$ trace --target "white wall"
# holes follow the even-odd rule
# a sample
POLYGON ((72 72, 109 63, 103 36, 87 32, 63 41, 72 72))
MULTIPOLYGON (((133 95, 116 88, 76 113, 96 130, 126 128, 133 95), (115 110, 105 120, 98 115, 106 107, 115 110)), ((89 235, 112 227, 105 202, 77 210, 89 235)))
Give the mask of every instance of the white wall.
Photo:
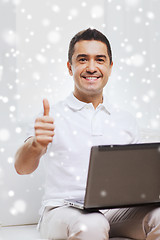
POLYGON ((144 141, 156 141, 160 140, 160 98, 159 92, 160 86, 160 73, 158 61, 160 48, 159 15, 160 4, 158 0, 89 0, 79 1, 71 0, 65 1, 59 0, 0 0, 0 193, 0 221, 3 225, 11 224, 35 222, 38 218, 37 212, 40 206, 40 199, 42 195, 44 178, 43 173, 43 164, 41 164, 39 169, 33 174, 29 176, 19 176, 15 173, 13 163, 14 154, 19 145, 23 142, 28 121, 38 112, 42 105, 42 97, 48 97, 50 103, 54 103, 68 95, 73 88, 73 82, 68 74, 66 66, 68 45, 71 37, 80 30, 90 27, 94 27, 105 33, 110 40, 112 45, 114 66, 112 75, 105 91, 113 103, 125 108, 133 114, 137 119, 144 141))

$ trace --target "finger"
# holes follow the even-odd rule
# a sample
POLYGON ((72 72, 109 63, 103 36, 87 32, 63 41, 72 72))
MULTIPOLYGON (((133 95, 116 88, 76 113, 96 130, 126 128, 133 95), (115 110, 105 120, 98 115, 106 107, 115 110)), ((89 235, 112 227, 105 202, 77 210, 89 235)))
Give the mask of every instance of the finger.
POLYGON ((35 128, 36 129, 49 130, 54 130, 55 129, 55 125, 50 123, 36 122, 35 123, 34 129, 35 128))
POLYGON ((40 135, 42 136, 36 136, 36 141, 42 145, 48 146, 47 145, 52 142, 53 138, 54 137, 46 136, 40 135))
POLYGON ((42 122, 40 123, 45 123, 46 125, 46 123, 50 124, 54 124, 54 120, 53 117, 47 116, 41 116, 43 117, 39 117, 35 119, 35 123, 42 122))
POLYGON ((38 136, 44 136, 49 137, 47 136, 52 137, 53 137, 55 133, 53 132, 55 131, 50 131, 46 130, 44 131, 45 130, 41 130, 37 129, 39 130, 35 130, 35 134, 36 138, 38 136))
POLYGON ((43 116, 49 116, 50 107, 49 103, 47 99, 43 99, 43 105, 44 111, 43 116))

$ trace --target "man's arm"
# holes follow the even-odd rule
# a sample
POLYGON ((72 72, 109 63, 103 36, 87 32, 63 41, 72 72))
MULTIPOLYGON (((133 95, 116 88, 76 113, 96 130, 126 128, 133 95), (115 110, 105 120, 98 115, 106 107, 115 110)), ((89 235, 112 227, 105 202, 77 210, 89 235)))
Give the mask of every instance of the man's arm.
POLYGON ((18 174, 27 174, 31 173, 36 170, 37 166, 38 167, 41 156, 44 155, 47 149, 48 144, 52 142, 54 134, 54 122, 53 118, 49 116, 50 107, 47 99, 44 99, 43 102, 44 112, 43 116, 36 119, 34 127, 35 131, 35 136, 31 137, 20 147, 16 153, 15 158, 15 168, 18 174))

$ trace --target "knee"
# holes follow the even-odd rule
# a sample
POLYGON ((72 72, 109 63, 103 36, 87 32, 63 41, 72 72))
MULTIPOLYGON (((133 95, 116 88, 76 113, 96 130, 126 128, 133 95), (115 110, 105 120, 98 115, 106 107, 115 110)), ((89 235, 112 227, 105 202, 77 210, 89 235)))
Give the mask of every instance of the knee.
POLYGON ((158 207, 154 209, 149 212, 146 216, 144 220, 145 228, 145 229, 149 231, 146 232, 149 232, 153 230, 154 229, 159 229, 160 232, 160 207, 158 207))
MULTIPOLYGON (((87 214, 82 214, 73 225, 72 228, 72 236, 76 234, 76 236, 82 237, 82 239, 89 239, 104 240, 108 240, 109 232, 109 228, 110 230, 109 224, 106 218, 100 213, 91 213, 87 214)), ((71 239, 73 238, 68 238, 71 239)), ((81 239, 80 237, 79 239, 81 239)))
POLYGON ((81 216, 80 223, 80 227, 81 225, 83 230, 83 226, 85 230, 84 224, 86 227, 86 229, 94 231, 95 229, 96 231, 98 227, 100 229, 104 229, 108 231, 109 231, 110 227, 109 228, 109 224, 107 220, 103 215, 104 214, 98 213, 92 213, 90 214, 86 214, 81 216))
POLYGON ((154 210, 150 211, 150 213, 148 215, 148 221, 154 223, 154 225, 160 224, 160 207, 156 208, 154 210))

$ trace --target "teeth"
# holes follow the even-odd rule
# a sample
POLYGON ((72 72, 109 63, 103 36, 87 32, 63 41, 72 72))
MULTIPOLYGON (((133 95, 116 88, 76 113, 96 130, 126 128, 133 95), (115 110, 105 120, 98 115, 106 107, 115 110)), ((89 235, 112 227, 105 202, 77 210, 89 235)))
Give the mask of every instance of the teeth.
POLYGON ((96 80, 98 78, 96 77, 86 77, 86 79, 92 80, 96 80))

